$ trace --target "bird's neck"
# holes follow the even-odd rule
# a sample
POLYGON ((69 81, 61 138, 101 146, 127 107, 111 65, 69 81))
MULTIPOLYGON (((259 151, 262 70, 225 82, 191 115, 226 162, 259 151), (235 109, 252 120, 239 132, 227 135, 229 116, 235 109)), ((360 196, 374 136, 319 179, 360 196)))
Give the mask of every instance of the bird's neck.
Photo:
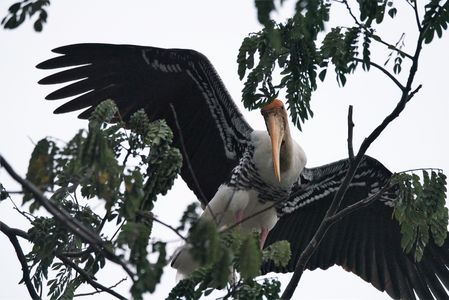
POLYGON ((306 163, 306 157, 305 153, 299 144, 292 138, 288 124, 286 124, 285 127, 284 143, 281 147, 280 152, 280 165, 281 177, 284 182, 284 184, 291 185, 298 180, 300 174, 304 168, 306 163))
POLYGON ((284 133, 288 136, 285 141, 280 150, 280 160, 281 182, 276 178, 273 170, 272 153, 272 147, 270 138, 267 131, 254 131, 252 137, 255 149, 254 156, 253 156, 255 165, 260 175, 264 181, 274 186, 280 186, 284 188, 290 188, 293 183, 297 181, 300 173, 304 167, 306 161, 304 152, 300 146, 292 139, 289 130, 284 133))
POLYGON ((292 165, 292 161, 294 153, 293 146, 294 148, 293 142, 288 125, 287 125, 285 129, 285 133, 282 146, 281 145, 280 154, 280 168, 281 174, 287 172, 293 167, 292 165))

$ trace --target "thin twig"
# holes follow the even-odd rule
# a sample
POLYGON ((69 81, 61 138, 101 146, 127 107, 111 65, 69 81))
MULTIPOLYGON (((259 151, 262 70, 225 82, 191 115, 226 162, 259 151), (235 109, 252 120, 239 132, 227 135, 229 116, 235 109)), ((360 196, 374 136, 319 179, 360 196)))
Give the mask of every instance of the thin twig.
POLYGON ((9 194, 24 194, 24 192, 22 191, 10 191, 4 190, 9 194))
MULTIPOLYGON (((208 200, 204 194, 198 181, 194 171, 188 154, 185 145, 182 130, 179 123, 176 111, 172 103, 169 103, 174 118, 174 122, 179 136, 179 141, 185 162, 186 163, 193 181, 199 194, 200 201, 204 207, 205 210, 208 205, 208 200)), ((215 216, 212 210, 210 210, 211 214, 215 221, 215 216)))
POLYGON ((36 218, 33 215, 27 212, 23 211, 20 209, 19 208, 10 196, 8 194, 8 197, 10 201, 13 205, 15 210, 21 214, 24 217, 31 223, 33 220, 32 221, 31 217, 36 218))
POLYGON ((20 244, 17 238, 17 230, 14 230, 8 226, 4 223, 0 221, 0 231, 4 233, 8 237, 14 248, 22 268, 23 280, 25 284, 32 299, 40 299, 40 298, 35 290, 30 278, 30 270, 28 265, 24 254, 20 244))
MULTIPOLYGON (((374 62, 370 61, 368 64, 376 68, 381 71, 386 75, 403 91, 405 90, 405 87, 387 70, 378 64, 374 62)), ((358 62, 364 63, 364 60, 356 57, 353 58, 353 59, 358 62)))
POLYGON ((196 177, 195 173, 191 164, 190 159, 185 146, 182 130, 179 123, 176 110, 175 109, 172 103, 169 103, 174 118, 174 122, 179 136, 179 140, 181 148, 181 150, 183 153, 184 159, 187 166, 192 177, 194 183, 200 195, 200 202, 204 205, 202 206, 207 206, 208 202, 208 200, 204 194, 196 177))
POLYGON ((121 229, 126 221, 127 220, 123 220, 119 227, 118 227, 112 236, 109 240, 109 241, 113 241, 115 237, 121 229))
MULTIPOLYGON (((417 26, 420 32, 422 29, 421 22, 420 22, 418 9, 417 5, 417 1, 415 0, 413 2, 413 6, 410 2, 410 4, 412 7, 414 11, 416 23, 417 23, 417 26)), ((406 2, 408 2, 407 0, 406 2)))
MULTIPOLYGON (((72 297, 75 297, 90 296, 103 292, 102 290, 96 290, 96 291, 88 293, 84 293, 76 294, 72 297)), ((121 283, 127 280, 127 278, 123 278, 115 284, 107 288, 112 289, 116 287, 121 283)))
POLYGON ((91 286, 100 290, 104 292, 106 292, 114 296, 119 299, 126 300, 127 298, 121 295, 110 288, 104 286, 96 281, 94 275, 90 274, 71 261, 71 260, 63 256, 57 256, 64 264, 69 266, 78 272, 91 286))
POLYGON ((413 60, 413 56, 401 50, 395 46, 382 40, 379 36, 375 35, 370 31, 366 28, 366 26, 359 21, 352 11, 347 1, 348 0, 343 0, 338 2, 341 3, 345 4, 346 8, 347 8, 348 12, 353 19, 356 24, 357 25, 364 30, 367 35, 371 37, 376 41, 380 43, 397 52, 405 57, 410 58, 408 59, 413 60))
POLYGON ((353 106, 349 104, 347 121, 348 123, 348 136, 347 140, 348 150, 348 154, 350 162, 351 163, 354 158, 353 143, 353 129, 354 125, 352 116, 353 114, 353 106))
POLYGON ((367 206, 380 199, 385 192, 390 188, 391 188, 390 183, 390 181, 387 181, 384 185, 378 192, 371 196, 357 202, 351 205, 344 208, 334 215, 328 218, 327 220, 331 225, 349 215, 362 208, 367 206))
POLYGON ((94 249, 90 246, 84 250, 78 251, 71 251, 61 252, 60 254, 64 256, 74 258, 78 258, 90 253, 93 252, 94 249))
POLYGON ((429 167, 425 168, 420 168, 410 169, 402 171, 396 172, 397 174, 402 173, 407 173, 419 171, 423 171, 427 170, 434 171, 438 171, 439 173, 443 173, 443 169, 439 168, 436 168, 429 167))
POLYGON ((156 222, 166 227, 171 230, 178 236, 185 241, 188 240, 178 232, 175 228, 168 224, 160 220, 153 215, 146 214, 143 216, 148 217, 149 217, 156 222))

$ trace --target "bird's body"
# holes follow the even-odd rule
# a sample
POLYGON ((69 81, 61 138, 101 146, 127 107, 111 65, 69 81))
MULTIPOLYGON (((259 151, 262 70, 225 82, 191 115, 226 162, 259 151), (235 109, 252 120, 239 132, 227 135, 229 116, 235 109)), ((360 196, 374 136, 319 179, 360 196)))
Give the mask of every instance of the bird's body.
MULTIPOLYGON (((291 138, 285 108, 276 100, 261 109, 269 132, 254 131, 239 111, 212 65, 205 56, 193 50, 165 49, 128 45, 90 44, 77 44, 58 48, 52 51, 61 54, 38 65, 41 69, 69 68, 40 80, 41 84, 71 83, 46 96, 48 100, 75 97, 57 109, 54 113, 63 113, 81 109, 87 109, 79 116, 86 119, 101 101, 112 98, 116 103, 122 119, 127 121, 132 113, 140 109, 144 110, 151 121, 163 118, 174 131, 174 146, 181 147, 184 161, 181 176, 205 207, 204 218, 224 217, 218 221, 219 226, 228 226, 263 209, 274 206, 263 213, 242 223, 242 228, 261 231, 261 244, 266 247, 279 240, 289 240, 292 250, 292 258, 284 269, 267 262, 263 265, 262 272, 292 272, 301 252, 311 239, 329 206, 348 169, 349 161, 345 160, 314 168, 305 168, 306 158, 300 146, 291 138)), ((449 277, 449 243, 447 239, 442 247, 437 247, 431 240, 425 251, 421 263, 402 251, 400 227, 392 217, 392 195, 384 195, 380 199, 333 225, 307 264, 307 269, 326 268, 336 264, 366 280, 379 290, 386 291, 392 298, 415 299, 415 294, 422 299, 448 299, 449 277)), ((342 206, 353 204, 379 191, 391 176, 391 172, 375 159, 365 156, 361 162, 343 200, 342 206)), ((179 268, 186 272, 191 270, 179 268)))
MULTIPOLYGON (((228 180, 220 186, 216 193, 207 206, 204 213, 206 218, 216 220, 220 227, 232 225, 236 222, 236 215, 242 211, 242 217, 247 217, 258 212, 262 212, 242 222, 241 227, 248 230, 271 230, 278 220, 277 209, 281 207, 283 202, 290 195, 293 184, 298 182, 300 174, 306 163, 306 157, 302 148, 294 141, 288 146, 292 148, 287 151, 291 157, 291 163, 286 167, 281 166, 281 182, 277 179, 273 170, 272 147, 270 137, 266 131, 254 131, 251 135, 251 140, 239 163, 232 171, 228 180)), ((284 151, 281 151, 281 161, 283 161, 283 155, 284 151)))

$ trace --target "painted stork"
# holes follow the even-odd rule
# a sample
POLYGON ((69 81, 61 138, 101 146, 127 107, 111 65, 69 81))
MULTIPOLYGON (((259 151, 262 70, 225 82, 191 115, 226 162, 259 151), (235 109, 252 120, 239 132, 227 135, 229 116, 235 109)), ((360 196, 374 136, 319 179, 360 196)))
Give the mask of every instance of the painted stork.
MULTIPOLYGON (((36 67, 43 69, 69 68, 42 79, 40 84, 53 84, 73 82, 48 95, 45 99, 54 100, 75 96, 71 100, 56 109, 55 114, 87 109, 78 116, 85 119, 102 100, 114 99, 123 119, 127 120, 132 113, 143 108, 151 120, 164 118, 173 129, 175 146, 185 146, 184 160, 188 159, 193 172, 185 165, 181 171, 181 177, 199 198, 210 202, 209 207, 233 221, 276 201, 277 205, 274 209, 242 226, 251 226, 261 231, 261 243, 266 247, 279 240, 289 240, 293 255, 288 267, 280 268, 268 263, 263 265, 262 272, 292 272, 300 254, 311 238, 323 217, 348 168, 348 160, 343 160, 316 168, 305 168, 306 159, 301 147, 291 139, 286 113, 281 102, 277 101, 261 109, 269 132, 254 131, 245 121, 210 62, 205 56, 193 50, 157 48, 127 45, 93 44, 75 44, 54 49, 53 53, 62 54, 41 63, 36 67), (177 113, 182 137, 176 129, 172 106, 177 113)), ((392 217, 391 197, 385 196, 378 201, 345 218, 331 228, 308 263, 307 269, 326 268, 336 264, 370 282, 373 286, 397 299, 448 299, 449 277, 449 241, 440 248, 430 242, 420 263, 401 250, 399 225, 392 217)), ((343 201, 344 206, 357 202, 378 191, 391 175, 390 171, 375 159, 365 156, 343 201)))

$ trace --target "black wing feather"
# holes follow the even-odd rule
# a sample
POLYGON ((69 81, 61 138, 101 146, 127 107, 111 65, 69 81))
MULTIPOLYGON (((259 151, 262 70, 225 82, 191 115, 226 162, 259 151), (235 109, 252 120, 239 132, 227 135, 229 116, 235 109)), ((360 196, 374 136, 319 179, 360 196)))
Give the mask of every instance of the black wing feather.
MULTIPOLYGON (((318 268, 326 269, 334 265, 340 265, 346 270, 352 272, 382 291, 386 291, 394 299, 416 299, 416 295, 421 299, 449 299, 447 292, 444 287, 449 288, 449 243, 447 239, 442 247, 438 247, 431 241, 428 245, 420 262, 415 262, 413 257, 405 254, 400 245, 401 235, 399 226, 392 216, 393 210, 390 202, 392 198, 387 195, 374 203, 346 217, 331 227, 306 266, 311 270, 318 268)), ((279 240, 289 240, 292 250, 292 259, 285 268, 277 267, 271 262, 265 263, 262 268, 264 274, 270 272, 293 272, 300 255, 311 239, 322 220, 328 208, 339 185, 349 166, 347 159, 321 167, 305 170, 302 175, 302 184, 295 186, 289 202, 285 204, 281 218, 268 236, 265 247, 279 240), (326 194, 326 189, 332 193, 326 194)), ((362 161, 342 203, 343 208, 371 195, 381 188, 391 176, 391 172, 375 159, 366 156, 362 161)))
POLYGON ((111 99, 115 101, 124 120, 128 119, 131 114, 139 109, 144 109, 151 120, 165 119, 174 132, 174 145, 181 148, 179 135, 170 105, 174 106, 185 143, 186 151, 200 186, 196 186, 192 176, 185 163, 180 174, 199 198, 202 190, 208 202, 229 174, 247 145, 252 129, 242 117, 212 65, 205 56, 193 50, 173 49, 166 49, 128 45, 92 44, 76 44, 57 48, 52 51, 61 55, 38 64, 36 68, 45 69, 71 68, 51 75, 38 82, 42 84, 69 83, 50 94, 45 99, 54 100, 75 97, 55 110, 55 113, 64 113, 81 109, 85 109, 78 117, 88 118, 95 106, 104 100, 111 99))

